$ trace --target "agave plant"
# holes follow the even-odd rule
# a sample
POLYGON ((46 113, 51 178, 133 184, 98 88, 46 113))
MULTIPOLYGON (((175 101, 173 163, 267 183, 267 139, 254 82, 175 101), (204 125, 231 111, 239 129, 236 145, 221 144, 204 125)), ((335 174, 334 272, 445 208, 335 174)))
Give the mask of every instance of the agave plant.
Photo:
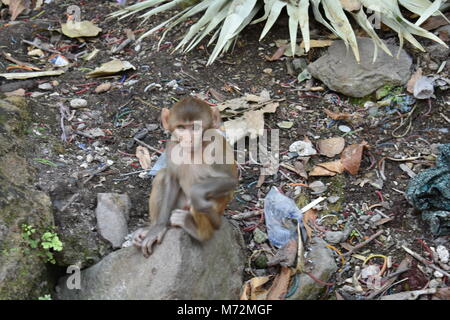
POLYGON ((444 15, 439 10, 446 0, 390 0, 253 0, 147 0, 127 7, 111 14, 112 17, 124 18, 147 9, 149 10, 140 16, 145 21, 156 14, 169 10, 176 9, 172 17, 144 33, 138 40, 145 38, 163 27, 166 27, 160 42, 169 30, 184 21, 195 15, 203 12, 202 16, 193 24, 175 49, 187 52, 191 50, 208 35, 212 34, 208 44, 216 43, 208 61, 208 65, 214 62, 221 52, 228 51, 239 34, 247 25, 267 20, 259 39, 262 40, 272 27, 283 9, 286 8, 289 18, 289 35, 293 53, 295 51, 298 29, 300 29, 305 45, 306 53, 310 48, 310 34, 309 29, 310 7, 315 20, 321 23, 353 49, 356 60, 360 60, 357 40, 348 16, 352 16, 356 22, 373 40, 375 44, 375 58, 378 47, 390 55, 393 55, 377 34, 373 22, 381 22, 398 33, 401 48, 405 39, 422 51, 426 51, 413 35, 425 37, 447 46, 440 38, 419 26, 432 15, 441 15, 446 19, 444 15), (419 16, 415 24, 409 21, 401 14, 400 5, 419 16), (265 13, 257 19, 253 20, 262 7, 265 13))

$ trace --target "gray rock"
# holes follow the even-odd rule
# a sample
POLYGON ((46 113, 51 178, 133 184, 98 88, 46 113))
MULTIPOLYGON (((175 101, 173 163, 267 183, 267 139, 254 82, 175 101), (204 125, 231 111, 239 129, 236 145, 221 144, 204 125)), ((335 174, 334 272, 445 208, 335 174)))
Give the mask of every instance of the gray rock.
POLYGON ((121 248, 123 242, 128 233, 127 221, 129 217, 129 212, 131 204, 128 194, 106 193, 99 193, 97 196, 97 203, 96 214, 98 230, 101 236, 110 242, 114 248, 121 248))
POLYGON ((354 97, 363 97, 370 94, 379 88, 387 84, 396 85, 403 85, 408 81, 411 75, 412 58, 402 49, 399 59, 395 58, 400 47, 390 44, 386 44, 394 56, 393 58, 379 48, 376 63, 373 63, 374 45, 372 40, 368 38, 358 38, 358 43, 361 60, 360 64, 357 63, 351 50, 347 50, 343 41, 335 41, 326 54, 307 67, 314 78, 319 79, 332 90, 354 97))
POLYGON ((0 235, 0 300, 21 299, 35 299, 49 293, 51 289, 47 277, 47 271, 45 261, 38 255, 44 253, 38 248, 32 248, 28 242, 22 237, 22 224, 26 224, 36 229, 36 237, 42 235, 43 231, 49 230, 54 224, 50 199, 47 194, 35 188, 35 169, 29 165, 24 157, 24 153, 28 142, 23 133, 28 126, 30 116, 29 109, 24 99, 17 97, 11 97, 4 100, 0 99, 0 235))
POLYGON ((344 232, 340 231, 328 231, 325 233, 325 237, 326 241, 335 244, 337 244, 345 240, 345 236, 344 232))
POLYGON ((446 48, 446 47, 440 44, 434 44, 432 45, 431 45, 426 48, 429 53, 430 53, 430 57, 434 60, 439 61, 443 61, 448 59, 450 55, 450 48, 446 48))
MULTIPOLYGON (((332 250, 326 247, 327 244, 322 238, 314 237, 311 242, 310 251, 306 259, 312 261, 313 268, 310 272, 317 278, 323 281, 327 282, 330 278, 337 270, 337 266, 332 253, 332 250)), ((308 275, 303 273, 299 275, 299 286, 295 293, 287 299, 292 300, 312 300, 317 299, 320 294, 327 288, 314 280, 308 275)), ((306 266, 308 269, 309 265, 306 266)))
POLYGON ((75 109, 78 108, 83 108, 87 106, 87 100, 79 98, 75 98, 70 101, 70 106, 75 109))
POLYGON ((123 248, 110 254, 95 265, 81 272, 81 290, 69 290, 66 285, 68 277, 61 278, 57 290, 58 299, 206 299, 238 299, 243 281, 243 273, 245 262, 243 251, 243 242, 241 234, 236 230, 224 219, 222 227, 215 233, 212 239, 204 243, 200 243, 193 239, 185 232, 178 228, 171 228, 149 258, 144 258, 141 252, 134 247, 123 248))

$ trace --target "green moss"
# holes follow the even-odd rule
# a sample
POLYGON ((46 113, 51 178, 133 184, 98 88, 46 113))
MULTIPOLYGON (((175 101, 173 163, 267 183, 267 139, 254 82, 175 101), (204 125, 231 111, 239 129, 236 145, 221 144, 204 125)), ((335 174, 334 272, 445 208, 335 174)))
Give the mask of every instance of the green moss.
MULTIPOLYGON (((319 212, 322 216, 324 215, 338 213, 342 210, 345 197, 346 179, 344 174, 338 174, 338 175, 328 178, 327 185, 328 183, 328 196, 335 196, 339 197, 338 201, 334 203, 328 203, 328 208, 319 212)), ((331 222, 333 221, 328 221, 331 222)))

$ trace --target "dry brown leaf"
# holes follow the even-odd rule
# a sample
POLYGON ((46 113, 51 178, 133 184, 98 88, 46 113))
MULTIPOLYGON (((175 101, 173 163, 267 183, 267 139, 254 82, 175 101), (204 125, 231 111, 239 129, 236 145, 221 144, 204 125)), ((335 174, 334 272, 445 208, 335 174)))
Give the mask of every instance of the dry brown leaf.
POLYGON ((279 47, 273 55, 274 56, 270 57, 266 56, 266 60, 269 61, 274 61, 278 60, 284 55, 285 51, 288 46, 287 44, 279 47))
POLYGON ((302 178, 307 179, 308 179, 308 175, 305 169, 304 164, 300 161, 296 161, 294 164, 296 171, 302 178))
POLYGON ((357 174, 359 170, 363 152, 364 148, 368 145, 366 141, 361 142, 363 143, 358 144, 354 144, 349 146, 345 148, 341 155, 341 160, 342 164, 346 171, 353 175, 357 174))
POLYGON ((437 289, 437 292, 433 295, 432 299, 435 300, 450 300, 450 287, 444 287, 446 288, 441 288, 437 289))
POLYGON ((335 161, 317 164, 309 174, 311 176, 334 176, 338 173, 342 173, 345 169, 340 159, 335 161))
MULTIPOLYGON (((332 40, 310 40, 310 48, 318 48, 327 47, 332 45, 334 41, 332 40)), ((300 48, 305 48, 305 44, 303 40, 301 44, 300 43, 300 48)))
POLYGON ((414 88, 416 81, 422 77, 422 70, 423 69, 419 68, 417 70, 411 77, 407 84, 407 91, 412 94, 414 93, 414 88))
POLYGON ((352 116, 352 114, 346 113, 336 113, 330 110, 326 109, 324 109, 324 111, 327 115, 329 117, 333 120, 347 120, 351 118, 352 116))
POLYGON ((269 291, 267 298, 267 300, 284 300, 288 289, 290 277, 291 275, 291 269, 288 267, 281 267, 281 271, 280 272, 276 277, 269 291))
POLYGON ((9 7, 9 11, 11 15, 11 21, 14 21, 25 9, 30 8, 30 0, 12 0, 14 1, 10 1, 9 7))
POLYGON ((294 265, 297 255, 297 245, 298 247, 297 240, 293 240, 288 241, 283 247, 278 250, 274 256, 270 258, 267 264, 269 266, 274 266, 278 265, 286 267, 291 267, 294 265))
POLYGON ((71 38, 88 37, 94 37, 98 35, 102 30, 102 29, 98 27, 90 21, 75 22, 71 20, 66 23, 61 23, 61 30, 63 34, 71 38))
POLYGON ((99 67, 97 67, 94 71, 90 72, 85 76, 89 78, 94 77, 101 77, 113 75, 118 73, 122 71, 126 71, 131 69, 136 70, 136 69, 132 64, 127 61, 123 61, 116 59, 114 59, 106 63, 104 63, 99 67))
POLYGON ((303 214, 303 223, 305 228, 307 232, 308 239, 310 240, 312 237, 312 232, 313 230, 309 224, 310 220, 312 222, 317 218, 316 211, 317 210, 311 209, 310 209, 303 214))
POLYGON ((315 166, 311 172, 310 171, 309 176, 335 176, 337 173, 326 169, 320 166, 315 166))
POLYGON ((333 157, 338 154, 340 154, 343 150, 345 146, 345 139, 341 137, 332 137, 334 138, 324 139, 319 141, 318 144, 320 150, 320 154, 324 155, 328 157, 333 157))
POLYGON ((18 96, 22 97, 25 96, 25 90, 23 88, 19 88, 21 89, 18 89, 14 91, 9 92, 5 92, 4 95, 8 97, 11 96, 18 96))
POLYGON ((322 167, 330 171, 337 173, 341 173, 344 171, 344 167, 340 159, 335 161, 322 163, 318 164, 318 166, 322 167))
MULTIPOLYGON (((441 16, 433 16, 429 18, 419 27, 429 31, 434 30, 442 26, 444 26, 448 24, 448 22, 441 16)), ((446 13, 446 18, 450 19, 450 12, 446 13)))
POLYGON ((240 300, 263 300, 267 297, 268 290, 260 288, 271 279, 268 275, 264 277, 255 277, 245 282, 243 287, 243 291, 241 295, 240 300))
POLYGON ((139 160, 141 167, 145 170, 147 170, 151 168, 151 160, 150 155, 148 149, 142 146, 138 146, 136 149, 136 156, 139 160))
POLYGON ((225 96, 213 88, 209 88, 209 90, 208 90, 210 94, 211 94, 213 98, 220 102, 226 101, 225 100, 225 96))

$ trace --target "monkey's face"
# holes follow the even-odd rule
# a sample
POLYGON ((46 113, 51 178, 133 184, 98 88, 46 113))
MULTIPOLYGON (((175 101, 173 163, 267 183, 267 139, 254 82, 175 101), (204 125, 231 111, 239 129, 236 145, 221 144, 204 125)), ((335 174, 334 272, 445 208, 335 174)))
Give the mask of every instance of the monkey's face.
POLYGON ((202 142, 203 138, 203 130, 202 121, 196 121, 189 123, 190 122, 181 123, 177 124, 175 128, 172 133, 173 140, 177 141, 181 148, 185 151, 189 152, 193 152, 201 149, 203 144, 202 142))

